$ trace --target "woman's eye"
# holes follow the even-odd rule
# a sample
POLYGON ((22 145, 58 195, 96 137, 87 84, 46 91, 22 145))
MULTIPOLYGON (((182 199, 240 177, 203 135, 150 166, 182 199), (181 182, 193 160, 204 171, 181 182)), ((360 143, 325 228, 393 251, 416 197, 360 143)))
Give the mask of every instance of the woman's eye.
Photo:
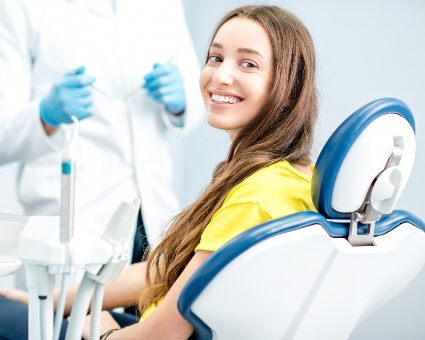
POLYGON ((244 63, 243 61, 241 65, 244 67, 249 68, 257 68, 257 65, 253 63, 245 61, 244 63))
POLYGON ((220 62, 223 60, 218 56, 212 55, 209 57, 209 61, 216 63, 216 62, 220 62))

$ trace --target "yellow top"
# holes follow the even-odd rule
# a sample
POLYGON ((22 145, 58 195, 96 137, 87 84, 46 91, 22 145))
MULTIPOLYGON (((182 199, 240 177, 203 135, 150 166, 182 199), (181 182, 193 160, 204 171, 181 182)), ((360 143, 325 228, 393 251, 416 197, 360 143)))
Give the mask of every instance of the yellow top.
POLYGON ((164 299, 162 298, 156 303, 154 303, 149 306, 144 312, 139 321, 140 322, 144 321, 147 317, 151 315, 152 313, 162 301, 164 299))
MULTIPOLYGON (((301 211, 315 211, 311 196, 311 176, 301 172, 291 166, 288 161, 282 160, 259 170, 234 187, 227 196, 221 207, 214 215, 202 234, 200 242, 195 249, 195 252, 199 250, 215 251, 237 235, 257 225, 267 221, 301 211)), ((143 314, 141 321, 145 320, 155 309, 160 302, 150 306, 143 314)), ((315 167, 311 166, 312 172, 315 167)))
POLYGON ((311 198, 311 176, 301 172, 291 166, 287 161, 283 160, 261 169, 254 173, 232 189, 224 201, 222 206, 213 216, 210 222, 202 234, 200 242, 195 250, 215 251, 230 240, 241 233, 261 223, 297 212, 309 210, 316 211, 311 198))

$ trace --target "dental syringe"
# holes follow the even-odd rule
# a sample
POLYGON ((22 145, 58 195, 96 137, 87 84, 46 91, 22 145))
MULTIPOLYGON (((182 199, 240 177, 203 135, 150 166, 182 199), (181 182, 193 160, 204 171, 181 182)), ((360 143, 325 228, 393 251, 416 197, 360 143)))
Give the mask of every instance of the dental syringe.
MULTIPOLYGON (((138 92, 142 89, 145 83, 146 82, 142 82, 142 83, 138 85, 129 92, 122 98, 119 98, 101 89, 95 85, 91 85, 92 88, 99 93, 106 97, 111 99, 112 101, 112 108, 116 111, 122 111, 125 107, 125 103, 138 92)), ((175 59, 174 55, 163 65, 169 65, 173 63, 175 59)))

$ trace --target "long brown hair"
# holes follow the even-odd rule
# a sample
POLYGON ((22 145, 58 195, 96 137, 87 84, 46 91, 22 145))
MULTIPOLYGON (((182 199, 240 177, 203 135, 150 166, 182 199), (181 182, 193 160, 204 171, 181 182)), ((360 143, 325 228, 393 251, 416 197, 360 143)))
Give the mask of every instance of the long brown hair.
POLYGON ((306 28, 295 16, 276 6, 246 6, 231 11, 219 23, 213 35, 211 42, 222 25, 234 17, 254 20, 262 25, 268 33, 273 51, 273 73, 270 94, 263 107, 249 124, 242 128, 232 143, 226 159, 217 166, 213 173, 211 182, 195 202, 190 205, 177 215, 171 223, 162 241, 151 253, 147 261, 146 278, 147 288, 142 291, 139 300, 139 308, 142 313, 151 304, 164 297, 193 256, 195 247, 199 244, 201 235, 215 213, 221 206, 225 198, 232 188, 259 169, 281 160, 285 159, 292 163, 309 164, 317 112, 317 99, 315 81, 315 54, 312 40, 306 28))

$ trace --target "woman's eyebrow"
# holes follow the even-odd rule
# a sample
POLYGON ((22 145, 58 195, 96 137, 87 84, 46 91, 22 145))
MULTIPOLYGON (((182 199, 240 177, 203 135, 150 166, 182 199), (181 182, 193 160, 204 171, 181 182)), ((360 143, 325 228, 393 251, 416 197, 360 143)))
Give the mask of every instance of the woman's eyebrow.
POLYGON ((262 58, 263 58, 262 54, 255 50, 248 48, 239 48, 238 51, 240 53, 245 53, 257 55, 261 57, 262 58))
MULTIPOLYGON (((248 48, 238 48, 237 52, 240 53, 244 53, 257 55, 261 57, 261 58, 265 58, 262 55, 262 54, 255 50, 248 48)), ((216 42, 213 42, 211 45, 211 47, 214 47, 219 49, 223 49, 223 45, 220 44, 216 42)))
POLYGON ((210 47, 214 47, 219 49, 223 49, 223 46, 221 44, 214 42, 212 42, 210 47))

